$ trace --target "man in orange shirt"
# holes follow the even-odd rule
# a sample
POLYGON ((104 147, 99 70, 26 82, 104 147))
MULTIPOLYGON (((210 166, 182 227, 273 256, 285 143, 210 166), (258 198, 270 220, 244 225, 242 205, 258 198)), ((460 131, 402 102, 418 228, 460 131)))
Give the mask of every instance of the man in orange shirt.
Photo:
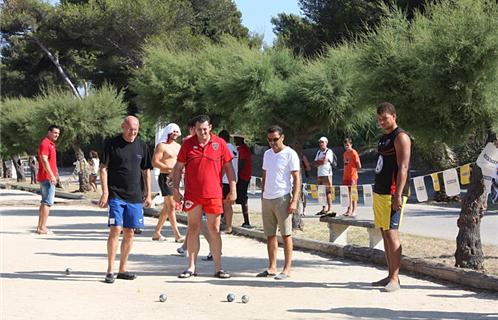
POLYGON ((351 186, 354 185, 356 186, 358 183, 358 171, 361 167, 361 163, 360 158, 356 150, 352 148, 352 139, 347 137, 344 141, 344 145, 345 151, 343 155, 344 166, 343 185, 349 185, 349 205, 346 213, 342 214, 345 216, 356 216, 357 199, 353 201, 352 197, 351 186))

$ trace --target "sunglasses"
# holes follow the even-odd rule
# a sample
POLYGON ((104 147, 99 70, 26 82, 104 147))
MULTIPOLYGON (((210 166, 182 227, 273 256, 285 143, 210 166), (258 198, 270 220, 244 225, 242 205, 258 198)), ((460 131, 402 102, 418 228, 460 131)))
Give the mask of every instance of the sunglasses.
POLYGON ((278 141, 281 137, 277 137, 279 138, 267 138, 268 142, 273 142, 274 143, 278 141))

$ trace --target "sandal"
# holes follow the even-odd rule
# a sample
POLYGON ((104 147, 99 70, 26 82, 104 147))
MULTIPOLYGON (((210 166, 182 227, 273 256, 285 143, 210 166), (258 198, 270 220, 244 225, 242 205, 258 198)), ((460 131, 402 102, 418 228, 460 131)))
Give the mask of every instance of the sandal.
POLYGON ((230 274, 227 272, 223 270, 220 270, 214 274, 214 277, 223 279, 227 279, 230 278, 230 274))
POLYGON ((152 237, 152 240, 155 241, 163 242, 167 240, 167 238, 161 235, 158 237, 152 237))
POLYGON ((127 271, 126 272, 122 272, 118 273, 116 278, 118 279, 129 280, 133 280, 137 278, 138 277, 134 274, 127 271))
POLYGON ((178 275, 178 278, 183 278, 181 279, 189 278, 193 276, 197 276, 197 273, 195 272, 193 272, 189 270, 186 270, 184 271, 178 275))
POLYGON ((181 238, 175 239, 175 243, 182 243, 186 240, 185 239, 184 237, 179 237, 181 238))
POLYGON ((261 272, 256 275, 256 277, 274 277, 278 274, 274 273, 268 272, 268 270, 264 270, 266 271, 261 272))

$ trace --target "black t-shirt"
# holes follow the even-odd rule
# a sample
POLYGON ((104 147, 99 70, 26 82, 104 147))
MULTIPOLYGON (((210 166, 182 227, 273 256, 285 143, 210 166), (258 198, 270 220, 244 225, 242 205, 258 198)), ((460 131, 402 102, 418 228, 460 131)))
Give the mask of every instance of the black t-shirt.
POLYGON ((147 145, 138 137, 131 143, 126 142, 121 135, 106 141, 102 160, 102 164, 107 167, 108 177, 109 198, 118 198, 131 203, 138 203, 142 202, 142 193, 141 188, 142 170, 148 169, 152 169, 151 158, 147 145))

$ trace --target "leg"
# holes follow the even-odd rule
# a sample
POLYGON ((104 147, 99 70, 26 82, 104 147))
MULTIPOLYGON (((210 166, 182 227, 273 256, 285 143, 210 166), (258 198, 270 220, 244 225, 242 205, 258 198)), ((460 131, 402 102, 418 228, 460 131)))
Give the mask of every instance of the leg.
POLYGON ((47 233, 48 229, 46 225, 48 219, 50 208, 51 207, 46 204, 41 204, 39 208, 39 217, 37 231, 40 235, 41 234, 47 233))
POLYGON ((289 275, 291 270, 292 257, 293 249, 293 242, 292 235, 288 235, 286 236, 282 236, 283 240, 284 248, 284 254, 285 260, 284 267, 282 273, 289 275))
POLYGON ((164 203, 154 231, 152 237, 153 241, 161 238, 161 231, 164 224, 169 214, 169 210, 167 202, 167 198, 172 198, 170 197, 164 197, 164 203))
POLYGON ((225 232, 228 234, 232 233, 232 229, 233 209, 231 204, 229 204, 223 203, 223 207, 225 220, 225 232))
POLYGON ((114 267, 115 258, 119 241, 119 236, 122 229, 121 227, 117 226, 113 227, 111 227, 109 233, 107 243, 108 264, 107 273, 113 273, 114 267))
POLYGON ((401 260, 401 255, 402 249, 399 237, 399 233, 397 229, 391 229, 385 231, 385 242, 388 246, 386 249, 386 253, 388 253, 389 259, 388 258, 389 278, 390 282, 399 283, 399 272, 401 260))
POLYGON ((121 243, 120 257, 120 261, 119 272, 122 273, 127 271, 126 265, 127 265, 128 258, 132 248, 134 233, 133 228, 123 228, 123 239, 121 243))
POLYGON ((273 236, 268 236, 267 239, 267 248, 269 260, 268 269, 267 269, 269 273, 276 273, 277 267, 277 259, 278 243, 277 236, 275 235, 273 236))
POLYGON ((210 241, 210 248, 213 259, 215 269, 215 273, 222 269, 221 262, 221 252, 222 242, 220 234, 220 219, 221 219, 220 215, 212 214, 206 214, 207 218, 207 225, 209 233, 210 241))
POLYGON ((241 205, 242 209, 243 216, 244 222, 244 224, 249 225, 250 225, 248 210, 248 206, 247 203, 241 205))
POLYGON ((187 240, 188 258, 188 271, 195 272, 195 265, 197 257, 199 250, 199 233, 202 216, 202 206, 198 205, 191 209, 188 213, 188 236, 187 240))
POLYGON ((175 241, 178 241, 182 239, 182 237, 180 233, 177 225, 175 208, 176 204, 172 196, 167 196, 169 197, 164 197, 164 208, 166 208, 167 216, 168 214, 170 225, 171 223, 171 228, 175 238, 175 241))

